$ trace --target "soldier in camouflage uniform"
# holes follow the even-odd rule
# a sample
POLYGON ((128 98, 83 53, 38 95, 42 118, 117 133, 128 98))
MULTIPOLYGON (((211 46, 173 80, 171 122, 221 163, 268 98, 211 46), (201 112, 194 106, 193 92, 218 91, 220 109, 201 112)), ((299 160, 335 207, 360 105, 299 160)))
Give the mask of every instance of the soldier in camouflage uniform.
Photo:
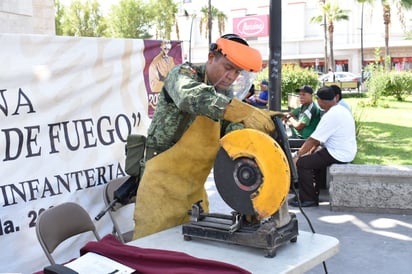
POLYGON ((242 70, 256 72, 261 69, 262 61, 260 53, 256 50, 249 47, 246 41, 236 35, 231 34, 223 36, 211 45, 206 64, 199 66, 194 66, 188 63, 177 66, 171 70, 166 78, 153 119, 148 131, 145 169, 138 189, 134 216, 135 222, 134 239, 142 237, 189 221, 190 217, 187 213, 195 202, 203 200, 202 207, 208 212, 208 199, 204 184, 213 166, 214 160, 218 151, 220 137, 228 131, 245 127, 257 129, 268 133, 274 131, 275 127, 269 111, 256 108, 229 96, 228 91, 230 87, 242 70))

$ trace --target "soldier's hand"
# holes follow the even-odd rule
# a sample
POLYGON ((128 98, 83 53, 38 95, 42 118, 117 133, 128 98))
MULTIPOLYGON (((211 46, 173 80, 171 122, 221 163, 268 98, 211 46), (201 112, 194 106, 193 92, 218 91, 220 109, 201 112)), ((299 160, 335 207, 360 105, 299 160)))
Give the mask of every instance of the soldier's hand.
POLYGON ((259 130, 267 133, 271 133, 275 130, 275 126, 271 116, 275 115, 279 115, 281 113, 267 110, 259 109, 241 101, 235 98, 231 102, 226 108, 224 114, 224 119, 229 121, 238 123, 240 122, 244 124, 246 128, 251 128, 259 130))

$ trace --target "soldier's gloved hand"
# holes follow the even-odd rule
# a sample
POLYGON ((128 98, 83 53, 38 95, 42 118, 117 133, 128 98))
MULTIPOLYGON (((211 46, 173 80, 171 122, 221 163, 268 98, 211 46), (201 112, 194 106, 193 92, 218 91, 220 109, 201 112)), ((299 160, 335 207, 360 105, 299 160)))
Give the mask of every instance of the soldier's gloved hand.
POLYGON ((278 113, 260 109, 254 107, 235 98, 233 98, 226 108, 224 112, 223 118, 228 121, 238 123, 243 123, 247 128, 251 128, 259 130, 268 133, 275 131, 275 126, 272 120, 271 116, 278 114, 278 113))

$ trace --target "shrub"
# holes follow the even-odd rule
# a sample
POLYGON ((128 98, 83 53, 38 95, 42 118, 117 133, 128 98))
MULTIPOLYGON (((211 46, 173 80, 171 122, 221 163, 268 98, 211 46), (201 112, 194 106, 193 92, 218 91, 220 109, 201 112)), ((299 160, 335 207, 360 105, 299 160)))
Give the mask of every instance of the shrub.
MULTIPOLYGON (((282 103, 287 105, 287 98, 289 93, 294 93, 296 89, 304 85, 308 85, 312 87, 315 92, 319 86, 318 79, 318 74, 310 68, 302 68, 297 65, 282 65, 281 83, 282 103)), ((259 74, 256 79, 259 82, 264 79, 268 79, 268 67, 264 68, 259 74)))
POLYGON ((379 99, 385 89, 387 84, 386 83, 387 80, 386 73, 381 71, 374 71, 371 76, 366 83, 369 95, 370 95, 371 102, 371 106, 377 106, 378 104, 379 99))
POLYGON ((380 70, 375 70, 372 74, 370 78, 366 83, 371 99, 371 105, 376 107, 381 96, 391 96, 395 97, 399 101, 403 101, 406 95, 411 93, 412 89, 412 74, 409 72, 398 72, 394 71, 388 72, 380 70))
POLYGON ((311 69, 306 68, 302 68, 298 66, 284 65, 282 68, 282 82, 281 86, 282 90, 282 100, 287 103, 287 95, 290 93, 294 93, 296 89, 304 85, 308 85, 312 87, 315 92, 319 85, 318 78, 318 74, 311 69))
POLYGON ((355 123, 356 133, 355 131, 357 142, 359 143, 360 134, 364 127, 364 122, 363 124, 364 116, 364 108, 360 105, 358 105, 358 107, 354 109, 352 113, 355 123))
POLYGON ((386 89, 382 92, 383 97, 384 96, 393 96, 399 101, 404 101, 406 95, 411 93, 412 89, 412 74, 409 72, 391 72, 386 76, 388 77, 386 89))

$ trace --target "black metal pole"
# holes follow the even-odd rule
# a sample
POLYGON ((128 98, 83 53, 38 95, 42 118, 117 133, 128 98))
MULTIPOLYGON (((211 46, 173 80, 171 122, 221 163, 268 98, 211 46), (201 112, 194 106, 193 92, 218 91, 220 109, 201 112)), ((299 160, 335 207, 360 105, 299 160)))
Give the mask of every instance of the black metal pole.
POLYGON ((281 59, 282 55, 281 50, 282 38, 281 40, 282 35, 281 31, 282 27, 281 25, 282 21, 281 12, 282 0, 271 0, 270 5, 270 14, 269 19, 270 21, 269 26, 270 30, 269 37, 269 45, 270 49, 268 62, 269 70, 269 80, 270 84, 269 89, 269 109, 274 110, 281 111, 281 72, 282 64, 281 59))

